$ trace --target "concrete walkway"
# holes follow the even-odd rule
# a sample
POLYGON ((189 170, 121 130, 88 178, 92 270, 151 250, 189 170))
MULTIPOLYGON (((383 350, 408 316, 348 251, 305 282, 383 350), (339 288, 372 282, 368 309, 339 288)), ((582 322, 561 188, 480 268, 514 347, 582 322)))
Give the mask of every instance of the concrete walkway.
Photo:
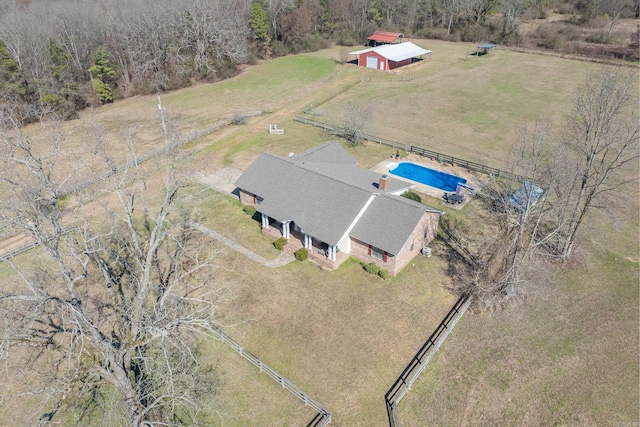
POLYGON ((231 248, 253 260, 271 268, 276 268, 288 264, 296 259, 293 255, 283 252, 276 258, 272 260, 268 260, 261 256, 214 231, 198 223, 192 221, 191 225, 198 230, 214 239, 219 241, 231 248))

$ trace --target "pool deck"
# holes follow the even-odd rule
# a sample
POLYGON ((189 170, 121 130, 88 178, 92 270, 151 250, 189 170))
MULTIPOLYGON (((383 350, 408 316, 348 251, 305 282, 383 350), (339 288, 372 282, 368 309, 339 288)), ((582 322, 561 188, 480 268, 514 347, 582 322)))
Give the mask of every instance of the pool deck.
MULTIPOLYGON (((389 170, 401 162, 409 162, 425 166, 425 167, 461 177, 467 180, 467 185, 477 189, 481 186, 478 180, 470 171, 460 167, 455 167, 449 164, 439 163, 424 157, 413 154, 410 154, 406 157, 399 160, 392 158, 387 159, 379 163, 370 170, 382 174, 388 173, 389 170)), ((442 200, 445 192, 441 189, 422 184, 391 174, 393 178, 413 183, 413 189, 418 192, 442 200)), ((458 210, 462 209, 471 198, 469 192, 465 191, 465 201, 460 204, 443 204, 444 207, 458 210)))

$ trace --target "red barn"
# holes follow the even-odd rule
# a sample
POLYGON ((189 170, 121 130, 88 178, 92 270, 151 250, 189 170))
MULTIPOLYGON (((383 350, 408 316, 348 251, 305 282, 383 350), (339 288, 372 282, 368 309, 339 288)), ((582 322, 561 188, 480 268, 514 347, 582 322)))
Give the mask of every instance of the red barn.
POLYGON ((368 38, 368 46, 374 47, 380 45, 386 44, 399 43, 400 39, 404 37, 404 34, 400 33, 396 33, 381 31, 377 31, 368 38))
POLYGON ((424 59, 424 57, 431 55, 432 51, 420 47, 410 42, 402 42, 404 43, 382 45, 353 52, 349 55, 357 55, 357 60, 353 61, 359 66, 381 70, 389 71, 424 59))

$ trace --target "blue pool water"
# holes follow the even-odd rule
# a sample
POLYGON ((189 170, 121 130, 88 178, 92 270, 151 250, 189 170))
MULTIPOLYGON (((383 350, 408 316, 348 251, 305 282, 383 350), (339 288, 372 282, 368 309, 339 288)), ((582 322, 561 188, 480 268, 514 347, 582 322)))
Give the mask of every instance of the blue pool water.
POLYGON ((430 186, 435 187, 450 192, 455 191, 458 184, 466 184, 466 179, 453 175, 435 170, 415 164, 407 162, 403 162, 389 172, 394 175, 430 186))

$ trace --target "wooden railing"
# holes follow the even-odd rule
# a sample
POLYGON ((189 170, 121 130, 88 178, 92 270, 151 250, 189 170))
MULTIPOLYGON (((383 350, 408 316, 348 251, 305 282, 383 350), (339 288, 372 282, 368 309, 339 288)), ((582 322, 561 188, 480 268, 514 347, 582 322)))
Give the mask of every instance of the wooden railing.
POLYGON ((488 175, 493 176, 510 178, 512 179, 517 177, 511 173, 475 162, 459 158, 441 153, 416 146, 411 146, 409 152, 425 157, 428 157, 438 162, 454 164, 461 167, 488 175))
POLYGON ((398 427, 400 426, 397 408, 400 401, 411 388, 416 380, 426 367, 431 358, 437 351, 448 336, 458 321, 466 311, 471 302, 471 298, 463 295, 457 301, 435 330, 415 355, 393 385, 385 395, 385 400, 390 427, 398 427))
MULTIPOLYGON (((76 183, 72 185, 67 189, 59 194, 60 199, 66 195, 73 194, 109 177, 117 174, 133 166, 135 166, 147 161, 175 148, 181 147, 199 138, 209 134, 233 123, 239 118, 244 119, 252 117, 261 116, 265 112, 261 110, 252 112, 242 113, 238 114, 236 118, 221 120, 206 128, 193 133, 184 139, 168 146, 143 155, 125 163, 113 166, 111 170, 104 172, 82 181, 76 183)), ((12 224, 9 220, 0 221, 0 236, 7 237, 20 233, 12 224)))
POLYGON ((331 413, 317 401, 309 396, 305 392, 285 378, 285 377, 270 367, 226 334, 217 328, 213 333, 241 356, 258 368, 261 372, 266 374, 279 384, 299 399, 318 413, 307 426, 310 427, 324 427, 331 422, 331 413))
MULTIPOLYGON (((0 255, 0 263, 8 260, 19 255, 37 247, 40 246, 39 241, 33 241, 23 245, 17 248, 7 252, 0 255)), ((61 231, 61 235, 67 234, 78 227, 74 225, 64 227, 61 231)), ((51 240, 49 239, 45 238, 47 240, 51 240)))
MULTIPOLYGON (((517 178, 516 176, 508 172, 502 170, 464 159, 459 158, 413 145, 409 146, 406 144, 367 134, 361 134, 362 139, 384 145, 403 150, 411 153, 431 158, 440 162, 449 163, 466 168, 470 170, 493 176, 512 178, 517 178)), ((296 115, 294 118, 295 121, 321 128, 339 136, 347 133, 347 129, 320 122, 296 115)))

